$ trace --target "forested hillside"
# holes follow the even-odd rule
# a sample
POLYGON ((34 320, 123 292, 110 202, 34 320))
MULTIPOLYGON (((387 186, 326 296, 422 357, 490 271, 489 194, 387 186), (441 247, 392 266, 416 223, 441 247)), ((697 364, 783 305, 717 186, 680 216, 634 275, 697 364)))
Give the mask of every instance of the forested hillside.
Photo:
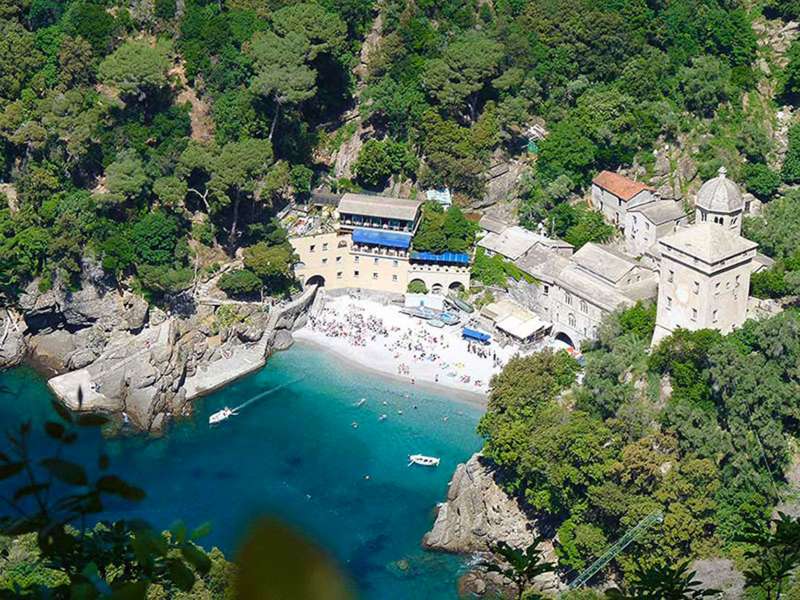
POLYGON ((777 563, 753 550, 747 540, 767 533, 776 504, 783 511, 796 503, 797 470, 797 444, 800 389, 796 370, 800 340, 800 320, 795 310, 760 322, 751 321, 728 337, 709 330, 676 332, 648 355, 647 349, 655 321, 655 307, 639 305, 609 319, 593 349, 587 352, 584 379, 575 385, 578 364, 565 353, 548 352, 513 360, 493 382, 489 409, 478 430, 488 439, 483 454, 501 469, 497 479, 537 517, 537 527, 548 535, 557 535, 556 551, 563 574, 569 581, 646 516, 661 511, 663 522, 650 528, 599 577, 633 584, 642 568, 668 568, 697 559, 716 559, 711 572, 723 573, 732 568, 747 572, 750 597, 757 598, 778 581, 777 563))
MULTIPOLYGON (((8 201, 0 211, 0 289, 12 297, 38 276, 43 290, 57 281, 79 286, 81 259, 90 256, 121 281, 154 297, 188 288, 198 269, 213 269, 239 248, 255 246, 283 265, 270 275, 252 272, 229 284, 253 288, 261 276, 276 293, 290 284, 291 253, 269 217, 287 200, 306 197, 312 188, 379 190, 402 179, 420 188, 448 185, 463 202, 482 197, 490 164, 516 158, 524 164, 522 222, 531 225, 548 218, 555 233, 579 243, 608 237, 609 231, 594 216, 564 202, 601 168, 634 167, 646 175, 654 170, 653 144, 692 142, 700 174, 712 173, 722 162, 755 193, 768 200, 781 182, 778 154, 770 139, 775 109, 759 90, 766 77, 781 101, 794 102, 800 53, 790 49, 785 72, 770 71, 770 49, 759 49, 752 22, 763 9, 720 0, 577 2, 573 0, 429 1, 320 0, 315 2, 168 0, 117 2, 110 0, 4 0, 1 5, 0 134, 2 140, 1 189, 8 201), (358 136, 351 180, 337 176, 334 156, 358 136), (549 133, 532 156, 524 132, 532 122, 544 123, 549 133)), ((794 3, 775 0, 764 9, 768 17, 796 17, 794 3)), ((795 182, 794 166, 799 134, 792 138, 783 181, 795 182)))

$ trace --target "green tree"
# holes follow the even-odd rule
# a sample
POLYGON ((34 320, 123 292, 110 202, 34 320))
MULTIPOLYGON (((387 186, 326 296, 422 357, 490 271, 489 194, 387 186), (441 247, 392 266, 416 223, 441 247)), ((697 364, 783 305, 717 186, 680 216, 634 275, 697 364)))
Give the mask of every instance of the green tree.
POLYGON ((168 215, 162 211, 157 210, 146 214, 131 227, 131 240, 137 256, 137 260, 144 264, 151 265, 166 265, 175 261, 175 250, 178 239, 179 226, 175 218, 168 215))
POLYGON ((745 572, 748 586, 762 592, 768 600, 781 598, 784 589, 786 589, 800 564, 800 521, 781 512, 772 522, 772 526, 767 532, 755 527, 739 540, 751 544, 746 556, 755 564, 754 568, 745 572))
POLYGON ((131 40, 126 42, 101 62, 99 66, 99 77, 101 82, 117 88, 123 97, 139 102, 157 93, 169 84, 168 72, 172 62, 172 47, 166 40, 159 40, 154 46, 143 40, 131 40))
POLYGON ((744 183, 747 190, 763 201, 768 201, 772 199, 777 192, 781 182, 781 176, 766 165, 759 163, 746 165, 743 172, 744 178, 744 183))
POLYGON ((353 169, 359 182, 372 187, 380 187, 386 184, 387 180, 394 175, 412 175, 416 169, 417 160, 410 148, 404 143, 387 139, 383 140, 369 139, 361 148, 353 169))
POLYGON ((639 567, 634 574, 634 582, 625 587, 625 592, 615 589, 608 590, 607 597, 614 600, 693 600, 710 597, 717 597, 722 592, 712 589, 701 589, 700 584, 695 581, 696 572, 689 570, 689 563, 685 561, 669 565, 649 567, 639 567))
POLYGON ((701 116, 711 116, 719 105, 731 98, 732 92, 730 69, 724 61, 712 56, 701 56, 691 60, 691 66, 684 66, 679 73, 680 88, 687 108, 701 116))
POLYGON ((121 195, 128 199, 137 199, 143 196, 149 181, 144 164, 134 151, 124 151, 118 155, 117 159, 106 168, 106 186, 111 193, 121 195))
POLYGON ((305 62, 311 50, 310 41, 299 32, 288 32, 286 36, 279 36, 274 31, 257 32, 245 48, 253 61, 255 68, 255 75, 250 84, 250 89, 255 94, 273 99, 275 106, 274 114, 268 137, 272 140, 282 108, 288 105, 296 105, 315 96, 317 72, 305 62))
POLYGON ((260 290, 263 284, 260 278, 254 273, 247 269, 241 269, 225 273, 221 276, 218 283, 218 287, 227 294, 234 297, 250 295, 260 290))
POLYGON ((757 242, 761 251, 767 255, 777 259, 785 259, 791 257, 800 245, 800 194, 796 191, 792 191, 774 200, 765 207, 762 214, 757 217, 745 218, 743 224, 743 233, 747 238, 757 242))
POLYGON ((784 182, 790 184, 795 184, 800 182, 800 123, 790 127, 788 134, 788 140, 789 144, 783 165, 781 175, 784 182))
MULTIPOLYGON (((484 564, 488 571, 500 574, 507 579, 513 582, 517 590, 517 599, 521 600, 527 588, 531 586, 535 579, 545 574, 554 572, 556 568, 555 563, 544 560, 544 551, 539 547, 547 540, 542 536, 536 536, 530 545, 524 550, 513 548, 503 541, 497 543, 490 547, 492 553, 496 562, 488 562, 484 564)), ((537 594, 527 594, 525 598, 544 598, 544 596, 537 594)))
POLYGON ((284 244, 276 246, 268 246, 264 241, 253 246, 246 248, 244 252, 244 266, 260 278, 267 290, 273 293, 286 292, 294 281, 294 274, 293 270, 296 257, 290 245, 284 244))
POLYGON ((426 67, 424 84, 429 93, 445 108, 461 115, 466 107, 468 119, 472 122, 477 121, 479 96, 488 81, 496 74, 502 55, 502 46, 482 32, 472 30, 463 33, 453 39, 446 48, 441 58, 431 60, 426 67))

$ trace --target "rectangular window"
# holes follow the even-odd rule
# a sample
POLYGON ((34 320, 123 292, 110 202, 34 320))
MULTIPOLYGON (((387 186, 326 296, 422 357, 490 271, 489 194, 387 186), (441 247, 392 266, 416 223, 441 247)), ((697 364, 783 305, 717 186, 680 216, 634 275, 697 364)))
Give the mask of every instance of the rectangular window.
POLYGON ((718 310, 714 309, 712 313, 712 319, 715 324, 718 320, 718 310))
POLYGON ((342 259, 342 257, 341 256, 337 256, 336 259, 336 263, 341 263, 342 259))
POLYGON ((338 274, 336 275, 337 279, 341 279, 343 275, 343 274, 341 271, 336 273, 338 274))
POLYGON ((736 275, 735 278, 735 285, 738 287, 740 284, 740 275, 736 275))
POLYGON ((376 280, 378 279, 379 274, 377 272, 373 272, 373 279, 376 280))
POLYGON ((669 270, 668 273, 668 282, 671 283, 674 281, 674 272, 673 270, 669 270))
POLYGON ((355 271, 354 272, 354 277, 357 278, 359 277, 359 271, 357 270, 355 271))
POLYGON ((321 261, 323 265, 327 264, 328 260, 327 258, 322 258, 322 260, 321 261))
POLYGON ((543 294, 544 296, 548 296, 549 294, 549 285, 544 285, 543 290, 543 294))
POLYGON ((309 252, 315 252, 316 246, 317 245, 311 244, 309 248, 309 252))
POLYGON ((667 310, 671 310, 672 306, 672 298, 670 297, 666 297, 666 308, 667 310))
POLYGON ((376 264, 376 266, 379 262, 379 258, 375 257, 377 258, 374 258, 374 264, 376 264))
POLYGON ((327 251, 328 249, 328 243, 323 243, 322 249, 323 251, 327 251))
POLYGON ((698 281, 694 281, 693 284, 693 292, 695 295, 699 294, 700 286, 699 282, 698 281))
POLYGON ((394 267, 398 267, 399 265, 399 261, 397 260, 393 260, 393 265, 394 267))
POLYGON ((395 282, 399 281, 398 280, 398 278, 397 274, 393 274, 392 276, 392 280, 395 282))
POLYGON ((715 285, 715 295, 719 295, 721 290, 721 283, 719 282, 718 281, 715 285))
POLYGON ((359 256, 355 256, 354 258, 354 262, 357 263, 359 263, 359 258, 360 258, 359 256))
POLYGON ((698 312, 696 308, 693 308, 692 311, 692 321, 696 321, 698 316, 698 312))

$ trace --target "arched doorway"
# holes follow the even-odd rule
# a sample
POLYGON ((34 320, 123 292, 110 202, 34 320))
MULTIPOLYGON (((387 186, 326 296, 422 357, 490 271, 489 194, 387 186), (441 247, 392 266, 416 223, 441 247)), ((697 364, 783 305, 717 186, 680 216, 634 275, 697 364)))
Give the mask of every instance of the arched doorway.
POLYGON ((554 340, 560 341, 568 345, 573 348, 577 348, 577 347, 569 335, 562 331, 559 331, 555 336, 554 340))
POLYGON ((449 285, 449 290, 458 293, 464 291, 464 286, 461 282, 457 281, 455 281, 449 285))
POLYGON ((433 294, 441 294, 443 288, 442 284, 438 283, 437 283, 432 286, 431 290, 433 294))
POLYGON ((428 293, 428 289, 424 281, 420 279, 414 279, 409 282, 407 289, 408 293, 419 293, 426 294, 428 293))
POLYGON ((321 288, 325 286, 325 278, 320 275, 314 275, 306 280, 305 287, 309 287, 315 285, 321 288))

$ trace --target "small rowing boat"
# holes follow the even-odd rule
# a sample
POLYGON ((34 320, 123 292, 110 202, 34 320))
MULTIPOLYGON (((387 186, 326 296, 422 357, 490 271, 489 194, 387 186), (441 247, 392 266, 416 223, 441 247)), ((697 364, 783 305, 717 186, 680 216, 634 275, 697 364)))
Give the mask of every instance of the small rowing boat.
POLYGON ((409 462, 408 466, 411 466, 413 464, 430 467, 435 467, 439 465, 440 459, 436 457, 431 457, 418 454, 408 456, 409 462))
POLYGON ((213 414, 209 418, 209 424, 214 425, 226 420, 232 416, 235 416, 237 413, 226 406, 221 410, 213 414))

